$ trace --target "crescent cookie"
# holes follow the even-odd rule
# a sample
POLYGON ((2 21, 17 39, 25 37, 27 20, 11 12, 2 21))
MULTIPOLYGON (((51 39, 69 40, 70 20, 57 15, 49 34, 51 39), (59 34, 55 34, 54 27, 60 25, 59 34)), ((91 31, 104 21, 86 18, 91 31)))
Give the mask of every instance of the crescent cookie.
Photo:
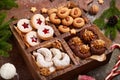
POLYGON ((37 33, 35 31, 31 31, 29 32, 25 35, 25 39, 27 43, 31 46, 34 46, 39 44, 40 43, 38 37, 37 38, 37 33))
POLYGON ((53 37, 54 31, 52 27, 47 25, 42 25, 44 26, 39 27, 37 32, 39 37, 41 38, 39 39, 46 40, 47 40, 53 37))
POLYGON ((48 11, 48 15, 52 15, 50 14, 55 13, 57 12, 57 9, 55 8, 50 9, 48 11))
POLYGON ((52 53, 54 57, 51 59, 61 59, 62 55, 61 56, 61 51, 59 49, 55 48, 51 48, 50 50, 52 53))
POLYGON ((44 56, 46 61, 51 61, 52 59, 52 55, 51 51, 47 48, 41 48, 36 51, 44 56))
POLYGON ((43 67, 47 68, 52 66, 53 64, 53 62, 51 61, 45 61, 44 56, 42 54, 35 52, 33 52, 33 55, 36 56, 36 60, 39 65, 39 67, 43 67))
POLYGON ((80 28, 84 26, 85 24, 85 22, 83 18, 75 18, 73 22, 73 26, 77 28, 80 28))
POLYGON ((26 33, 31 31, 32 29, 32 27, 30 25, 30 21, 27 19, 20 19, 17 24, 17 27, 21 32, 26 33))
POLYGON ((56 69, 62 69, 70 65, 70 57, 65 53, 61 52, 62 56, 62 58, 60 59, 53 59, 53 61, 54 65, 58 68, 56 69))
POLYGON ((62 25, 61 24, 58 28, 59 31, 63 33, 71 31, 70 30, 70 28, 66 26, 62 25))
POLYGON ((52 15, 51 13, 49 18, 52 23, 56 24, 60 24, 61 22, 61 20, 57 17, 56 13, 52 13, 52 15))
POLYGON ((40 25, 45 25, 45 19, 43 15, 39 14, 36 14, 32 16, 31 21, 30 21, 33 28, 38 29, 38 27, 42 26, 40 25))

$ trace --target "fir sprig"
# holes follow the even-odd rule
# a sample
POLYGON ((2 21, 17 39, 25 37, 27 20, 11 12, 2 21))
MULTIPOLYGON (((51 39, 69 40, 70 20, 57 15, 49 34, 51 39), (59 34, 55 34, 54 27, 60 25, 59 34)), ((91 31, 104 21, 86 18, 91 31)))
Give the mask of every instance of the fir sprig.
POLYGON ((110 38, 112 39, 110 40, 114 40, 116 37, 118 29, 119 31, 120 29, 120 16, 119 18, 120 14, 120 11, 116 8, 115 3, 116 5, 116 0, 111 0, 110 4, 110 8, 104 11, 100 17, 93 22, 95 24, 102 30, 104 29, 105 31, 105 35, 110 38), (118 16, 118 23, 117 24, 113 26, 107 25, 107 22, 104 21, 107 20, 112 16, 118 16))
POLYGON ((6 9, 11 9, 13 7, 17 7, 17 3, 16 5, 15 0, 0 0, 0 10, 4 10, 4 12, 0 12, 0 55, 6 57, 10 56, 9 55, 8 52, 12 50, 12 43, 11 45, 8 41, 12 34, 10 30, 10 26, 9 28, 10 23, 15 19, 12 19, 5 21, 6 16, 7 16, 5 12, 6 9))
POLYGON ((15 2, 15 0, 0 0, 0 10, 7 9, 11 9, 13 7, 18 7, 18 6, 15 2))

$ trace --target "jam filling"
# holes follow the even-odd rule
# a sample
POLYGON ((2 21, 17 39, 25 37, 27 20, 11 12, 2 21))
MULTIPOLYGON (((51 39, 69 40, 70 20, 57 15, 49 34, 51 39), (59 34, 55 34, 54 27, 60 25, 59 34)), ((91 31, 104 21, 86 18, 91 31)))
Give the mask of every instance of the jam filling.
POLYGON ((58 16, 56 14, 55 19, 58 19, 58 16))
POLYGON ((78 14, 78 10, 76 8, 74 11, 74 15, 77 15, 78 14))
POLYGON ((32 42, 37 42, 37 38, 33 35, 33 37, 31 37, 32 42))
POLYGON ((23 29, 28 28, 28 24, 24 22, 25 23, 21 25, 24 27, 25 28, 23 29))
POLYGON ((59 12, 62 14, 63 14, 67 11, 62 10, 64 11, 59 12))
POLYGON ((43 29, 44 34, 45 34, 49 33, 49 29, 44 28, 44 31, 43 29))
POLYGON ((70 19, 71 18, 67 16, 65 19, 67 20, 65 21, 69 21, 70 19))
POLYGON ((41 18, 37 19, 37 24, 41 25, 42 21, 39 19, 41 18))

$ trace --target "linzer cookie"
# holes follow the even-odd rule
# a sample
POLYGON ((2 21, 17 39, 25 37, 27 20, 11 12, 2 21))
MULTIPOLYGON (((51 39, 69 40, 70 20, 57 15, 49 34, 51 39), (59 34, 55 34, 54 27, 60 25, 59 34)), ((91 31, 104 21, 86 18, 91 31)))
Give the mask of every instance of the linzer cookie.
POLYGON ((21 32, 26 33, 31 31, 32 29, 31 24, 30 26, 30 21, 27 19, 20 19, 17 24, 17 27, 21 32))
POLYGON ((39 44, 40 42, 36 32, 35 31, 31 31, 29 32, 25 35, 25 39, 27 43, 31 46, 34 46, 39 44))
POLYGON ((42 25, 44 26, 39 27, 37 32, 40 39, 45 40, 47 40, 53 37, 54 31, 52 27, 47 25, 42 25))
POLYGON ((39 14, 34 14, 36 15, 33 15, 30 22, 32 27, 36 29, 38 29, 40 26, 45 25, 45 19, 43 15, 39 14))

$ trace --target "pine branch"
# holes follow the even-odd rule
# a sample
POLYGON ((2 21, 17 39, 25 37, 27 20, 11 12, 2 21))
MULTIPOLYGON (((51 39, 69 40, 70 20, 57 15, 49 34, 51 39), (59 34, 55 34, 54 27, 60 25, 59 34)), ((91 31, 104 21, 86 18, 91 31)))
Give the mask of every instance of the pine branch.
MULTIPOLYGON (((0 55, 6 57, 10 56, 9 55, 8 52, 12 50, 12 45, 9 43, 8 42, 9 39, 12 34, 10 30, 9 24, 14 20, 13 18, 5 22, 6 21, 4 21, 6 17, 6 13, 4 12, 5 13, 1 12, 0 13, 0 55)), ((17 7, 18 6, 15 2, 15 0, 0 0, 0 10, 7 9, 11 9, 13 7, 17 7)))
POLYGON ((4 57, 9 57, 9 56, 8 52, 0 49, 0 55, 4 57))
MULTIPOLYGON (((111 0, 110 4, 110 8, 104 11, 100 17, 94 21, 94 25, 95 24, 101 29, 105 29, 105 34, 104 32, 105 35, 113 40, 114 40, 117 34, 117 30, 120 30, 120 19, 118 19, 118 23, 116 25, 112 26, 113 25, 108 25, 106 21, 105 23, 105 20, 108 20, 111 16, 120 16, 120 12, 115 5, 116 4, 116 0, 111 0)), ((119 18, 120 18, 120 17, 119 17, 119 18)))
POLYGON ((8 51, 12 50, 12 45, 9 43, 4 41, 0 41, 0 50, 8 51))
POLYGON ((6 17, 6 13, 0 13, 0 23, 1 25, 6 17))
POLYGON ((116 37, 117 33, 117 29, 116 28, 112 28, 110 32, 110 36, 111 40, 114 40, 116 37))
POLYGON ((4 9, 8 9, 7 10, 12 8, 13 7, 18 7, 18 6, 15 2, 15 0, 0 0, 0 10, 4 9))

